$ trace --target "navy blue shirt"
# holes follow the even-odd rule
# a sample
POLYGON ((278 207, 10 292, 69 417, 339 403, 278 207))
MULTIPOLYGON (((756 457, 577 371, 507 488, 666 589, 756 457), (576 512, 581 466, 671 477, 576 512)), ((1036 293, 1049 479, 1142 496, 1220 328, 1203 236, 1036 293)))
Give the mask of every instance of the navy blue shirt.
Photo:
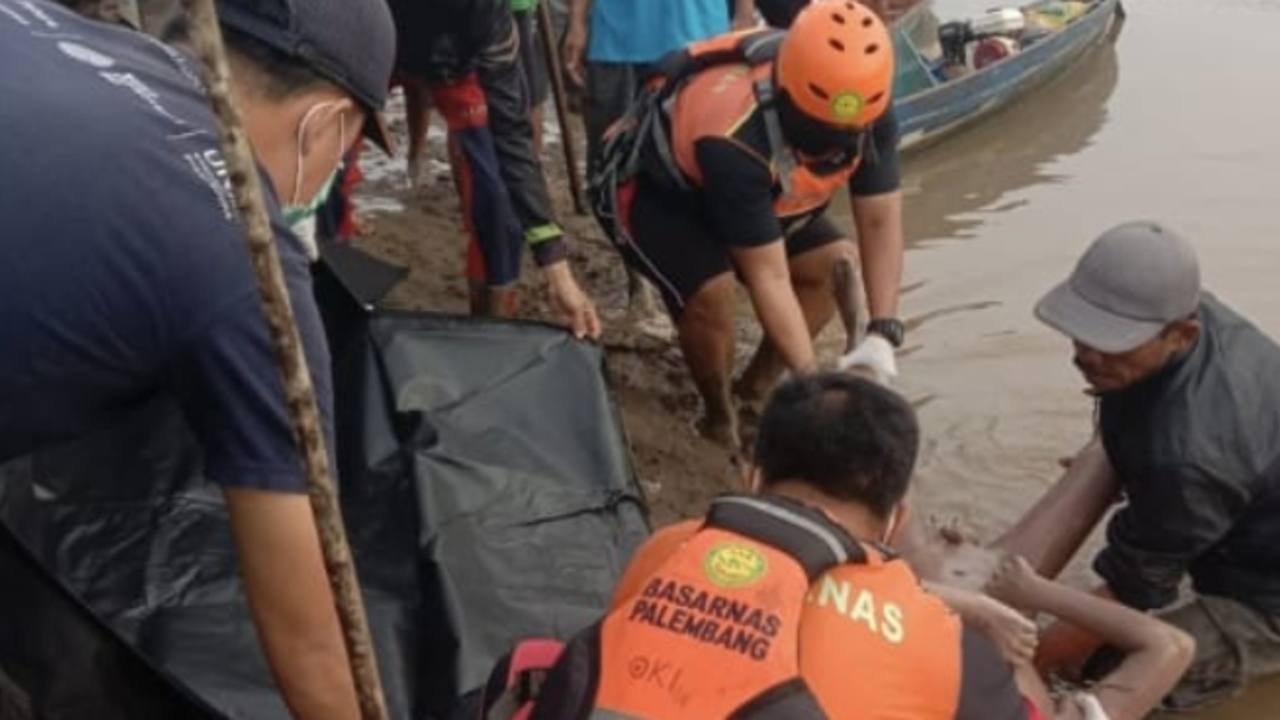
MULTIPOLYGON (((109 421, 116 413, 157 393, 174 393, 204 447, 207 474, 223 485, 295 492, 304 489, 302 468, 241 228, 238 223, 215 128, 193 60, 144 35, 87 20, 51 3, 0 0, 0 222, 0 461, 25 454, 45 444, 66 440, 109 421)), ((298 241, 282 223, 275 198, 267 198, 288 285, 327 428, 331 414, 329 358, 310 285, 309 263, 298 241)))
POLYGON ((1106 452, 1122 483, 1129 503, 1114 515, 1107 530, 1108 544, 1093 565, 1120 601, 1141 609, 1161 608, 1175 601, 1182 576, 1189 574, 1197 593, 1230 597, 1266 613, 1280 613, 1280 346, 1207 292, 1198 310, 1203 331, 1194 349, 1153 376, 1132 387, 1102 396, 1099 423, 1106 452))

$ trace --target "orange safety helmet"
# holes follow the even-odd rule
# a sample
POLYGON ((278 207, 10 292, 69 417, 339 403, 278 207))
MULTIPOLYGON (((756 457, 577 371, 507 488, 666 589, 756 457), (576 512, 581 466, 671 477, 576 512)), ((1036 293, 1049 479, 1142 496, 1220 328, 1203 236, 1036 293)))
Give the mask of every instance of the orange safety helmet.
POLYGON ((776 80, 780 89, 785 91, 796 108, 807 116, 831 126, 854 128, 866 127, 883 114, 890 106, 894 67, 894 53, 891 38, 884 24, 872 10, 852 0, 815 0, 797 15, 779 50, 776 62, 776 80))

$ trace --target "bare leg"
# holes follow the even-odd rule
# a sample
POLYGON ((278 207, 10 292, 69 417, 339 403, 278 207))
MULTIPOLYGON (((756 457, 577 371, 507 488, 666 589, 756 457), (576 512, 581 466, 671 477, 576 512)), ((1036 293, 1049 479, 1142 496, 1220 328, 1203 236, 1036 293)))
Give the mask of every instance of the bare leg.
POLYGON ((737 421, 729 395, 734 342, 733 310, 734 306, 734 281, 731 274, 725 273, 711 279, 690 298, 677 323, 680 343, 694 382, 704 402, 705 414, 699 429, 707 437, 723 444, 736 453, 738 446, 737 421))
MULTIPOLYGON (((790 265, 793 286, 811 335, 816 337, 836 313, 836 304, 832 282, 834 265, 838 259, 848 259, 856 263, 856 248, 850 240, 839 240, 791 258, 790 265)), ((749 402, 759 401, 769 394, 785 367, 780 356, 766 338, 761 344, 739 381, 736 388, 740 397, 749 402)))
POLYGON ((1119 484, 1100 441, 1094 439, 1079 453, 1061 479, 1032 506, 1015 525, 992 544, 992 548, 1020 555, 1027 560, 1039 575, 1053 579, 1059 574, 1117 497, 1119 484))
POLYGON ((419 179, 418 174, 430 116, 428 97, 428 89, 425 83, 415 78, 405 76, 403 83, 406 105, 406 118, 408 129, 408 175, 410 183, 416 185, 419 179))

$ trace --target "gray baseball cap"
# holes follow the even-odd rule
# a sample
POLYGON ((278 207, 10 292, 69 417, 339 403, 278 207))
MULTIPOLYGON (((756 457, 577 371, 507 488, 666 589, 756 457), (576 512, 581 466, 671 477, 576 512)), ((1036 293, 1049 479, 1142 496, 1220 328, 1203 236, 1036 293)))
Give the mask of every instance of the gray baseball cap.
POLYGON ((310 67, 317 73, 348 92, 366 112, 365 135, 389 153, 392 151, 391 135, 380 115, 389 92, 389 83, 395 61, 396 35, 393 19, 385 0, 216 0, 220 22, 225 26, 246 34, 310 67))
POLYGON ((1170 323, 1191 315, 1198 307, 1201 289, 1197 257, 1191 244, 1178 233, 1154 221, 1137 221, 1123 224, 1106 231, 1092 243, 1067 280, 1056 287, 1040 300, 1035 309, 1036 316, 1043 322, 1079 342, 1104 353, 1125 353, 1155 338, 1170 323))

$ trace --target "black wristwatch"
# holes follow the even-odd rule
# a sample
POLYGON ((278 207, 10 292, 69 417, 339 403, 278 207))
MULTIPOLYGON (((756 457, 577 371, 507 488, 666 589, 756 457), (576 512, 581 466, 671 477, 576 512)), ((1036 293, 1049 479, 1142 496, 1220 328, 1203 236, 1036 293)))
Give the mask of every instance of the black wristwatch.
POLYGON ((867 326, 867 332, 879 335, 886 340, 896 349, 901 347, 905 338, 905 326, 900 320, 893 318, 872 319, 867 326))

